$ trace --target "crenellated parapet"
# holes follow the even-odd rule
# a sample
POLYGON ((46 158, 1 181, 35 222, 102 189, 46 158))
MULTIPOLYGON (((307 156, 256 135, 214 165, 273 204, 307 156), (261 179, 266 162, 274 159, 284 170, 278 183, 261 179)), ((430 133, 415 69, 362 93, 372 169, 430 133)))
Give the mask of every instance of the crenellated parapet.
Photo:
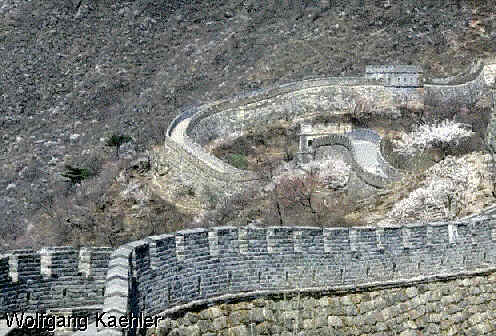
POLYGON ((440 78, 429 76, 425 81, 426 86, 427 85, 451 86, 458 85, 462 85, 471 82, 475 80, 483 73, 485 66, 492 63, 492 60, 488 61, 476 60, 468 65, 464 71, 458 74, 451 76, 440 78))
MULTIPOLYGON (((68 247, 45 248, 39 251, 25 250, 14 251, 0 258, 0 305, 2 313, 20 311, 28 312, 80 310, 89 307, 101 309, 114 319, 131 313, 151 315, 163 314, 167 316, 196 305, 209 305, 220 301, 292 292, 352 292, 360 288, 387 288, 487 272, 496 270, 496 216, 483 215, 452 222, 420 223, 406 226, 334 228, 296 227, 222 227, 190 229, 171 234, 150 237, 124 245, 113 251, 108 248, 85 248, 78 250, 68 247)), ((100 334, 122 335, 124 329, 102 328, 100 334)))
MULTIPOLYGON (((372 107, 379 109, 393 102, 396 90, 384 87, 384 80, 380 79, 369 78, 365 77, 332 77, 300 81, 255 91, 250 94, 236 97, 199 106, 188 118, 190 120, 183 134, 193 142, 203 145, 214 139, 235 133, 242 133, 245 128, 265 125, 270 122, 288 117, 292 119, 304 117, 323 110, 338 114, 352 109, 357 97, 373 98, 372 107)), ((182 117, 178 117, 173 123, 176 127, 182 117)), ((188 116, 191 110, 185 112, 188 116)), ((174 130, 170 127, 169 132, 174 130)))
POLYGON ((77 308, 87 306, 103 305, 104 285, 111 249, 102 247, 75 249, 71 247, 52 247, 44 248, 39 251, 27 250, 16 250, 0 257, 0 313, 14 312, 18 311, 27 312, 36 312, 56 309, 77 308))
POLYGON ((476 60, 467 67, 466 71, 455 76, 443 78, 431 78, 427 80, 424 85, 425 104, 447 104, 451 105, 456 109, 463 105, 470 106, 476 103, 480 97, 488 93, 488 88, 494 79, 493 69, 496 64, 494 60, 476 60))
MULTIPOLYGON (((221 227, 180 231, 173 235, 156 236, 122 246, 115 251, 109 265, 104 311, 126 315, 131 306, 135 313, 140 312, 151 315, 176 311, 182 307, 213 302, 222 297, 233 298, 296 290, 348 289, 358 287, 388 285, 430 279, 440 279, 496 267, 496 216, 480 216, 462 221, 433 223, 379 228, 371 227, 336 228, 294 227, 221 227)), ((118 330, 101 329, 105 333, 119 334, 118 330)))

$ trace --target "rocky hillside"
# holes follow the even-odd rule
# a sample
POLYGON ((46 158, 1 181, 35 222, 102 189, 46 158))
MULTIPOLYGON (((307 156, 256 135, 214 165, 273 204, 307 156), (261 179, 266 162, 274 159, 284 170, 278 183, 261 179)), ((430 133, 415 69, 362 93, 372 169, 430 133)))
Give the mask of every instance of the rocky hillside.
POLYGON ((406 224, 420 221, 424 222, 433 221, 451 220, 478 213, 482 209, 494 204, 493 187, 494 176, 489 168, 490 155, 479 152, 473 152, 459 157, 449 156, 427 169, 420 169, 415 172, 407 173, 404 177, 376 195, 360 202, 360 206, 354 211, 349 212, 345 217, 350 220, 356 220, 360 218, 366 218, 366 224, 383 226, 398 223, 406 224))
MULTIPOLYGON (((359 74, 366 64, 398 63, 419 64, 438 76, 456 73, 477 56, 495 55, 496 43, 494 1, 385 1, 365 2, 259 0, 209 1, 152 0, 128 1, 102 0, 63 0, 41 1, 0 0, 0 209, 1 250, 40 243, 23 237, 25 229, 54 214, 53 205, 68 199, 63 218, 64 223, 76 222, 73 201, 79 186, 67 184, 60 175, 66 165, 88 169, 100 177, 99 190, 84 200, 84 209, 99 209, 102 216, 112 217, 105 206, 118 174, 118 167, 126 165, 116 161, 113 149, 105 146, 105 141, 112 133, 132 136, 121 157, 131 159, 138 153, 161 141, 164 129, 175 115, 185 106, 237 94, 263 86, 315 76, 359 74)), ((75 226, 69 225, 64 232, 73 230, 75 226)))

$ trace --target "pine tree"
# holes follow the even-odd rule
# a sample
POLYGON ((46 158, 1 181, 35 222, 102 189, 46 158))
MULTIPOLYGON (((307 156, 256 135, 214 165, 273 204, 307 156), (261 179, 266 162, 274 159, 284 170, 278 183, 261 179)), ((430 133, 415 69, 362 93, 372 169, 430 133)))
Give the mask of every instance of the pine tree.
POLYGON ((60 175, 67 178, 71 181, 72 184, 77 184, 81 183, 82 180, 87 179, 87 178, 92 176, 92 174, 90 170, 86 168, 82 168, 74 167, 70 165, 65 165, 65 172, 64 172, 60 175))
POLYGON ((125 143, 129 142, 133 139, 129 136, 118 134, 114 134, 108 138, 106 142, 107 147, 108 146, 115 147, 116 149, 116 154, 117 160, 119 157, 119 150, 121 146, 125 143))

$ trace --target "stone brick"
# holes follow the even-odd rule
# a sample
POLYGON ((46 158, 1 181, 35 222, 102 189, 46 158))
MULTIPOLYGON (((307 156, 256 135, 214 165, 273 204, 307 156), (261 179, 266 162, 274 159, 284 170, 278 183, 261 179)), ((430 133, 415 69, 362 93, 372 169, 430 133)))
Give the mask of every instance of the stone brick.
POLYGON ((415 320, 422 316, 426 313, 425 308, 424 306, 419 306, 414 309, 409 311, 408 314, 410 319, 415 320))
POLYGON ((226 328, 228 324, 227 322, 227 318, 225 316, 221 316, 212 320, 212 326, 215 331, 219 331, 226 328))
POLYGON ((185 335, 192 336, 198 336, 202 335, 201 331, 199 327, 195 325, 196 326, 191 326, 187 327, 184 329, 185 333, 185 335))
POLYGON ((415 287, 410 287, 406 289, 405 294, 410 298, 417 297, 415 296, 419 295, 418 289, 415 287))
POLYGON ((224 314, 220 308, 216 307, 211 307, 207 309, 202 311, 200 314, 200 318, 203 319, 214 319, 223 316, 224 314))
POLYGON ((331 327, 336 328, 340 328, 344 326, 343 322, 341 318, 337 316, 329 316, 328 319, 328 326, 331 327))
POLYGON ((243 326, 239 326, 233 327, 228 329, 228 331, 227 335, 230 336, 250 336, 248 328, 246 326, 242 325, 243 326))
POLYGON ((375 309, 376 306, 375 305, 374 301, 367 301, 359 304, 358 309, 358 311, 362 314, 364 314, 371 311, 375 309))

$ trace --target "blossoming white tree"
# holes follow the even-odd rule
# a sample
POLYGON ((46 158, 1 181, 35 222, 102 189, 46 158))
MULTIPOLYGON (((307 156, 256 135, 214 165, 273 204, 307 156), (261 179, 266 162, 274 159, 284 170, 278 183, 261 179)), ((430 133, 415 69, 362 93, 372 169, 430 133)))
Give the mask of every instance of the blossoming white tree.
POLYGON ((347 185, 349 178, 351 167, 341 159, 334 159, 327 157, 321 160, 315 160, 296 168, 288 164, 281 166, 279 174, 274 177, 274 181, 277 185, 282 177, 283 178, 302 177, 306 175, 314 175, 319 184, 333 190, 342 189, 347 185))
POLYGON ((454 122, 453 120, 445 120, 439 123, 430 125, 418 125, 413 132, 403 135, 401 140, 397 141, 393 141, 396 147, 394 151, 406 154, 413 154, 417 152, 421 152, 435 145, 449 142, 456 139, 460 139, 464 137, 467 137, 473 134, 473 132, 464 128, 462 124, 454 122))
POLYGON ((425 173, 426 177, 420 184, 417 189, 413 190, 407 197, 396 203, 390 211, 386 214, 385 219, 379 224, 382 225, 396 223, 400 220, 408 221, 425 220, 438 220, 453 219, 463 210, 469 207, 471 197, 476 194, 482 182, 480 169, 476 169, 470 161, 471 154, 458 158, 449 156, 444 160, 428 169, 425 173))

